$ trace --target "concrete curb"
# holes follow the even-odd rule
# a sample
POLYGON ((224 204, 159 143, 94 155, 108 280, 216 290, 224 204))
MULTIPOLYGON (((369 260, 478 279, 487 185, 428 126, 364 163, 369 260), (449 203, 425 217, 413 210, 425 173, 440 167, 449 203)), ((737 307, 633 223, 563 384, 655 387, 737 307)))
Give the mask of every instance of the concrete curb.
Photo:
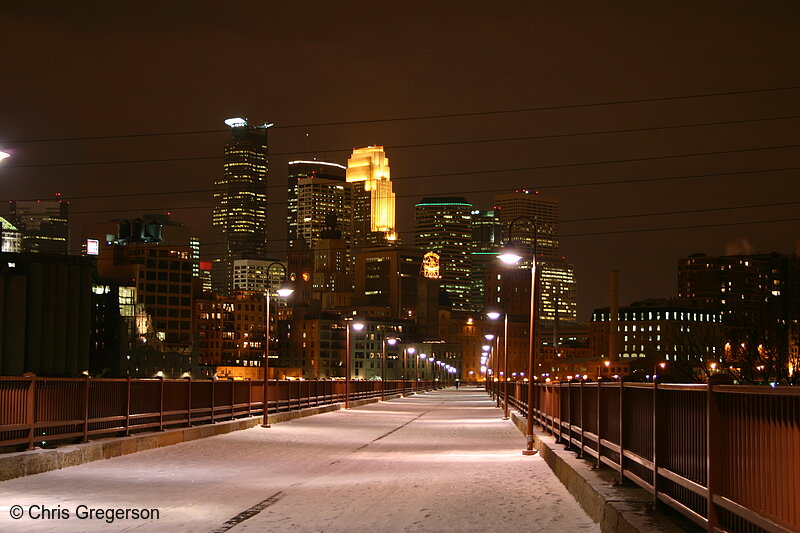
MULTIPOLYGON (((125 437, 113 437, 94 440, 84 443, 61 446, 53 449, 37 449, 0 455, 0 481, 12 479, 138 452, 255 427, 262 423, 263 416, 256 416, 196 426, 170 429, 159 432, 144 432, 125 437)), ((292 411, 270 414, 269 419, 270 424, 279 423, 342 409, 344 404, 331 404, 292 411)), ((350 401, 351 408, 381 401, 376 398, 350 401)), ((385 399, 390 400, 402 397, 401 395, 387 395, 385 399)))
MULTIPOLYGON (((554 437, 534 430, 534 440, 540 455, 575 499, 591 518, 600 525, 603 532, 634 533, 698 531, 691 526, 684 528, 660 512, 652 510, 652 496, 645 490, 635 485, 615 485, 616 474, 608 469, 594 469, 589 462, 576 456, 574 452, 565 450, 562 446, 557 444, 554 437)), ((511 412, 511 419, 524 436, 527 428, 527 419, 517 412, 511 412)))

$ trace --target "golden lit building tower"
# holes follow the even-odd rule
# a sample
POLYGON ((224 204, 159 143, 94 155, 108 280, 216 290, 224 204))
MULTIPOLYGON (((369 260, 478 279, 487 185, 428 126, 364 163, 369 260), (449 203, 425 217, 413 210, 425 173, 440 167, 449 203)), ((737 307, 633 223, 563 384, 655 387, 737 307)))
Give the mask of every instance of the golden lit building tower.
POLYGON ((215 181, 214 206, 212 219, 215 235, 216 250, 212 272, 212 285, 215 292, 226 296, 232 288, 233 276, 233 262, 238 259, 264 259, 266 254, 266 237, 267 173, 268 167, 266 130, 272 124, 250 127, 246 119, 234 118, 224 121, 231 129, 231 138, 224 146, 223 176, 215 181))
POLYGON ((370 146, 368 147, 355 149, 348 161, 346 173, 346 182, 353 185, 353 227, 352 236, 353 246, 357 248, 385 244, 398 241, 395 229, 395 195, 392 191, 389 162, 382 146, 370 146))

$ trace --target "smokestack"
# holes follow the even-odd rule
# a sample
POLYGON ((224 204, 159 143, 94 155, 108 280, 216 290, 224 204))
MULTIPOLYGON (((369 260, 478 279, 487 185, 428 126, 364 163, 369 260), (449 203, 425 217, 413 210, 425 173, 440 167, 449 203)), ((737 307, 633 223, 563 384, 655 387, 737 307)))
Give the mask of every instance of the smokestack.
POLYGON ((613 269, 610 273, 610 319, 609 342, 609 361, 617 361, 618 357, 618 348, 617 344, 618 338, 618 271, 613 269))

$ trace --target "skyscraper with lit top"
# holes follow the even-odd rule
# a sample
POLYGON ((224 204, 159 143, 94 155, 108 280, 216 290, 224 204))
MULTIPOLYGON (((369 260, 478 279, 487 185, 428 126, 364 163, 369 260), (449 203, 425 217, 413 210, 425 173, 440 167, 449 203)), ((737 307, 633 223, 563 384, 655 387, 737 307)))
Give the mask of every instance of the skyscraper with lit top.
POLYGON ((370 146, 355 149, 348 161, 346 173, 346 182, 351 184, 353 208, 352 217, 352 244, 354 248, 385 245, 397 242, 397 236, 395 222, 395 195, 392 190, 389 162, 382 146, 370 146))
POLYGON ((232 288, 233 276, 233 262, 238 259, 263 259, 266 254, 267 176, 268 169, 267 130, 271 123, 253 127, 244 118, 233 118, 224 121, 231 129, 231 138, 224 146, 223 176, 215 182, 212 224, 215 231, 215 249, 212 281, 213 291, 226 296, 232 288))

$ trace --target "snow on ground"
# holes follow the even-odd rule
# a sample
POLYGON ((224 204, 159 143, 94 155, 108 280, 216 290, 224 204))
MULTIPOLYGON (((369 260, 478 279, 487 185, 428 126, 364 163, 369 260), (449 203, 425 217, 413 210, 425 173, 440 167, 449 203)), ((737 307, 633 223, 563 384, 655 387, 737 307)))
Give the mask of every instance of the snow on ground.
POLYGON ((255 428, 18 479, 0 482, 0 531, 208 531, 255 532, 262 531, 379 532, 412 531, 487 531, 600 532, 599 528, 578 505, 540 457, 523 457, 524 438, 511 422, 500 420, 501 412, 481 389, 462 389, 433 392, 272 425, 271 429, 255 428), (159 520, 127 520, 81 519, 75 516, 79 505, 97 508, 158 508, 159 520), (27 514, 31 506, 50 509, 51 520, 31 519, 27 514), (16 521, 10 517, 13 505, 21 506, 27 515, 16 521))

